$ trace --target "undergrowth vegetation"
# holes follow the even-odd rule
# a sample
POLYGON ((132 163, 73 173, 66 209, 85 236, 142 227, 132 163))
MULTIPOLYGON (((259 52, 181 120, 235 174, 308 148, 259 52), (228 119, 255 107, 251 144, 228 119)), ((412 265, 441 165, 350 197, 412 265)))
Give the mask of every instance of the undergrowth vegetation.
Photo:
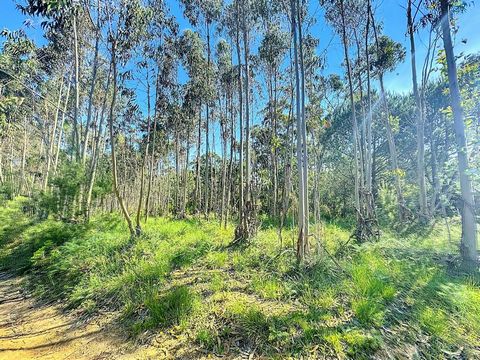
POLYGON ((323 229, 322 239, 325 249, 319 246, 311 263, 299 269, 292 246, 292 234, 286 229, 281 249, 275 228, 263 228, 247 248, 228 248, 234 227, 221 228, 217 222, 156 218, 148 220, 143 236, 131 240, 121 219, 116 215, 104 215, 94 218, 86 225, 64 223, 50 219, 36 220, 23 212, 24 200, 16 199, 0 208, 0 266, 2 270, 28 274, 28 285, 38 297, 54 300, 60 299, 69 307, 91 315, 105 310, 118 312, 122 326, 134 337, 145 337, 166 330, 188 337, 192 343, 208 352, 227 355, 246 349, 255 349, 256 353, 275 358, 306 356, 352 358, 419 356, 426 359, 449 358, 475 358, 480 356, 480 290, 478 277, 462 274, 457 267, 454 252, 461 230, 455 219, 449 224, 450 240, 444 223, 440 222, 416 235, 407 231, 400 235, 384 231, 379 242, 357 245, 349 242, 350 228, 328 222, 323 229))

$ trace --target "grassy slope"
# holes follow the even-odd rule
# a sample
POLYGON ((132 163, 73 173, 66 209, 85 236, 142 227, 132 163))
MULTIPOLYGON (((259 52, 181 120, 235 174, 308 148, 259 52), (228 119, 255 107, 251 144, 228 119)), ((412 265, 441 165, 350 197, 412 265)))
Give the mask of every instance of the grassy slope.
MULTIPOLYGON (((474 358, 480 356, 480 292, 478 279, 459 274, 445 254, 454 250, 454 245, 448 243, 444 226, 438 225, 423 235, 405 234, 401 240, 385 232, 379 242, 356 247, 351 245, 338 259, 341 270, 325 254, 307 268, 298 269, 293 252, 286 247, 279 251, 275 229, 263 229, 251 246, 245 249, 227 250, 226 246, 232 237, 233 228, 220 229, 217 223, 160 219, 149 220, 142 237, 131 242, 120 218, 116 216, 98 216, 87 226, 60 223, 52 220, 38 222, 31 220, 20 211, 21 199, 0 208, 0 267, 9 271, 28 272, 31 286, 39 296, 63 300, 67 306, 93 313, 103 310, 119 310, 123 325, 133 336, 144 337, 159 331, 168 331, 209 352, 229 354, 255 349, 256 354, 280 358, 303 355, 315 357, 362 358, 412 357, 416 354, 428 359, 465 357, 474 358)), ((349 231, 333 224, 326 224, 323 238, 331 253, 348 239, 349 231)), ((452 228, 453 239, 459 237, 459 224, 452 228)), ((283 242, 291 245, 291 233, 286 231, 283 242)))

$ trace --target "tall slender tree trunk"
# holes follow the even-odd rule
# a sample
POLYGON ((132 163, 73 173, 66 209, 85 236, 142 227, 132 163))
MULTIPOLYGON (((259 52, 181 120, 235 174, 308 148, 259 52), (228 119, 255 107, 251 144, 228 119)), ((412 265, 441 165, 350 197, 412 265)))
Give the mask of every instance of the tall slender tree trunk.
POLYGON ((180 136, 178 126, 176 123, 175 128, 175 180, 174 203, 174 211, 176 216, 178 217, 180 210, 180 154, 180 136))
POLYGON ((198 134, 197 138, 196 157, 195 185, 195 198, 196 214, 199 215, 201 207, 201 133, 202 125, 201 108, 200 104, 198 111, 198 134))
MULTIPOLYGON (((107 105, 107 96, 105 96, 103 101, 97 133, 95 139, 90 168, 89 179, 87 190, 87 196, 85 202, 84 215, 86 220, 88 221, 90 217, 91 210, 92 194, 95 181, 98 162, 100 155, 100 143, 102 139, 103 135, 104 120, 105 116, 105 112, 107 105)), ((108 94, 110 86, 111 76, 111 66, 107 77, 107 82, 106 86, 105 93, 108 94)))
POLYGON ((357 213, 357 227, 360 220, 358 216, 360 210, 360 206, 359 161, 358 153, 359 149, 358 136, 358 128, 354 96, 353 79, 351 65, 348 50, 348 43, 346 27, 344 3, 343 0, 340 0, 340 12, 342 24, 342 42, 343 46, 345 63, 347 67, 347 72, 349 91, 349 96, 352 120, 353 137, 354 147, 354 160, 355 166, 354 170, 355 174, 355 206, 357 213))
MULTIPOLYGON (((212 190, 211 171, 211 164, 209 136, 210 114, 210 99, 207 99, 206 104, 206 132, 205 136, 206 140, 206 154, 205 183, 204 212, 205 217, 208 218, 210 211, 210 206, 213 205, 209 203, 209 195, 212 190)), ((208 87, 210 84, 210 75, 211 57, 210 34, 210 25, 209 20, 206 20, 207 42, 207 81, 208 87)))
POLYGON ((52 161, 54 147, 58 123, 59 111, 61 103, 62 96, 63 90, 63 78, 62 78, 58 97, 57 104, 54 117, 54 122, 51 136, 46 147, 47 153, 47 161, 45 179, 44 177, 43 191, 47 191, 48 182, 50 173, 50 169, 52 161))
MULTIPOLYGON (((441 185, 440 180, 438 175, 439 171, 438 172, 437 145, 437 140, 433 132, 431 123, 427 128, 428 132, 427 138, 430 139, 431 169, 433 189, 434 189, 431 199, 430 204, 430 211, 431 217, 435 215, 438 203, 440 201, 441 185)), ((441 208, 444 208, 443 203, 441 208)))
POLYGON ((372 111, 371 80, 370 65, 369 43, 370 25, 371 0, 368 0, 368 12, 365 33, 365 47, 367 75, 367 102, 366 135, 366 155, 365 159, 366 163, 366 190, 368 194, 369 200, 368 202, 369 216, 373 218, 374 214, 373 181, 372 182, 373 177, 372 170, 373 172, 372 129, 373 118, 372 111))
MULTIPOLYGON (((363 94, 364 87, 362 78, 362 74, 358 71, 358 82, 359 100, 361 112, 361 118, 362 120, 357 129, 357 136, 359 167, 359 186, 360 206, 360 210, 361 216, 366 217, 365 210, 366 206, 365 201, 365 173, 366 169, 365 156, 366 158, 365 151, 367 146, 365 142, 366 138, 366 120, 367 116, 365 108, 364 93, 363 94)), ((361 45, 357 33, 357 29, 353 28, 353 32, 357 48, 357 60, 360 65, 361 62, 361 45)))
POLYGON ((28 142, 28 126, 27 117, 25 114, 24 119, 24 131, 23 146, 22 150, 21 171, 21 178, 20 193, 22 196, 25 190, 28 186, 28 182, 26 176, 26 158, 28 142))
POLYGON ((477 238, 475 208, 474 194, 470 177, 468 173, 469 166, 463 109, 461 103, 461 97, 458 83, 458 79, 456 66, 450 29, 449 7, 448 0, 441 0, 441 25, 445 52, 447 63, 447 68, 451 103, 453 114, 454 125, 460 182, 462 200, 463 202, 463 208, 461 212, 462 220, 462 241, 461 252, 464 260, 470 263, 476 263, 478 260, 477 245, 477 238))
MULTIPOLYGON (((220 216, 220 225, 222 225, 224 220, 225 214, 226 201, 227 173, 227 149, 228 131, 227 127, 228 109, 228 99, 227 92, 225 92, 225 116, 220 115, 223 119, 221 123, 222 155, 222 177, 221 181, 222 191, 221 201, 220 216)), ((220 104, 222 102, 219 100, 220 104)))
MULTIPOLYGON (((292 167, 294 154, 294 143, 293 138, 294 134, 293 127, 293 105, 294 99, 293 82, 293 76, 290 76, 290 93, 289 109, 288 113, 287 138, 290 145, 288 152, 285 156, 284 175, 284 182, 282 192, 282 203, 280 211, 280 220, 278 230, 278 235, 280 243, 280 249, 282 249, 283 245, 282 231, 287 215, 289 207, 289 199, 291 192, 292 185, 291 180, 292 167)), ((294 73, 292 50, 290 46, 289 54, 290 62, 290 74, 294 73)))
POLYGON ((245 194, 247 206, 250 206, 251 200, 251 161, 250 138, 250 74, 249 51, 249 37, 246 20, 247 14, 247 10, 245 7, 245 1, 243 1, 243 40, 244 52, 245 74, 245 90, 244 88, 245 96, 245 142, 246 150, 245 148, 246 157, 245 155, 246 165, 246 173, 245 194))
POLYGON ((63 108, 61 122, 59 127, 60 129, 57 144, 55 153, 55 157, 53 169, 53 174, 56 175, 58 164, 59 157, 64 130, 64 126, 69 99, 71 86, 71 78, 68 82, 66 94, 64 102, 64 106, 63 108))
POLYGON ((273 203, 274 207, 273 208, 273 214, 276 219, 278 216, 278 154, 278 149, 277 144, 278 140, 277 107, 277 70, 275 67, 274 72, 274 78, 273 101, 273 134, 275 141, 273 152, 273 198, 274 196, 273 203))
POLYGON ((303 187, 304 205, 305 231, 305 238, 303 244, 304 247, 303 252, 306 256, 309 251, 309 218, 310 220, 309 211, 308 175, 308 162, 307 139, 306 121, 305 98, 305 69, 304 64, 303 41, 302 29, 301 6, 300 0, 297 0, 297 18, 298 34, 300 74, 301 85, 300 89, 301 93, 301 123, 302 145, 302 162, 303 172, 302 172, 304 188, 303 187))
POLYGON ((299 233, 297 243, 297 258, 299 262, 304 262, 306 254, 305 250, 308 239, 307 226, 307 221, 305 211, 305 186, 306 188, 304 173, 303 141, 302 100, 300 73, 300 67, 297 32, 297 0, 290 0, 291 16, 292 32, 294 47, 294 62, 296 105, 296 122, 297 132, 296 136, 297 140, 297 164, 298 172, 299 192, 298 196, 299 200, 298 217, 298 221, 299 233))
POLYGON ((233 181, 233 162, 234 158, 235 136, 235 129, 236 131, 235 123, 235 119, 233 103, 233 89, 229 89, 230 95, 230 120, 231 124, 230 126, 231 130, 230 139, 230 155, 228 169, 228 180, 227 195, 225 215, 224 223, 224 227, 226 228, 229 215, 229 210, 230 206, 232 189, 233 181))
MULTIPOLYGON (((239 109, 239 117, 240 139, 239 157, 240 175, 239 194, 240 192, 239 207, 239 223, 243 225, 244 219, 244 205, 245 201, 244 184, 244 159, 243 157, 245 144, 244 143, 244 135, 243 112, 243 96, 242 65, 241 57, 240 36, 240 27, 239 18, 237 15, 236 28, 236 48, 238 67, 238 87, 239 109)), ((236 9, 238 15, 239 13, 239 1, 236 1, 236 9)))
POLYGON ((428 218, 428 208, 426 191, 425 172, 425 151, 424 128, 424 112, 422 106, 418 85, 416 63, 416 52, 414 35, 415 29, 412 14, 412 0, 408 0, 407 13, 407 24, 410 42, 411 64, 412 71, 413 91, 415 99, 417 117, 416 121, 417 129, 417 180, 419 188, 419 195, 420 213, 423 218, 428 218))
MULTIPOLYGON (((380 92, 380 96, 384 106, 385 113, 384 122, 385 126, 390 157, 390 165, 393 175, 397 198, 398 216, 400 221, 403 221, 405 217, 405 203, 401 183, 400 173, 398 163, 398 159, 394 137, 390 122, 390 113, 384 85, 384 75, 381 70, 379 74, 380 92)), ((377 52, 380 52, 378 35, 373 12, 370 12, 374 34, 377 52)))
POLYGON ((160 69, 157 69, 157 73, 155 89, 156 93, 155 94, 155 103, 153 125, 152 144, 151 149, 149 169, 149 176, 146 196, 145 203, 145 223, 148 219, 150 208, 150 204, 151 190, 153 182, 154 176, 155 154, 156 140, 156 136, 158 116, 159 98, 160 71, 160 69))
MULTIPOLYGON (((218 187, 217 178, 217 170, 213 164, 213 156, 210 156, 210 171, 211 175, 210 182, 211 189, 210 192, 210 198, 209 202, 210 206, 210 211, 218 212, 218 194, 217 185, 218 187)), ((215 128, 216 127, 212 126, 212 132, 211 130, 212 140, 212 152, 214 152, 216 148, 215 142, 216 138, 215 133, 215 128)), ((212 116, 212 121, 214 119, 212 116)))
POLYGON ((77 18, 77 14, 75 14, 73 18, 74 49, 74 80, 75 96, 75 100, 73 122, 73 149, 72 149, 75 155, 75 159, 78 160, 79 158, 80 144, 78 124, 79 120, 80 94, 80 73, 79 54, 78 41, 77 18))
POLYGON ((88 104, 87 115, 84 132, 82 138, 81 158, 82 164, 85 164, 86 158, 88 138, 92 116, 93 104, 93 98, 95 90, 97 73, 98 67, 99 47, 100 35, 100 1, 97 1, 97 4, 99 13, 97 17, 97 23, 95 31, 95 39, 94 56, 93 60, 92 69, 91 82, 88 97, 88 104))
POLYGON ((151 125, 151 114, 150 91, 150 79, 149 70, 147 66, 147 77, 146 81, 147 85, 147 137, 145 146, 145 150, 143 156, 141 168, 140 189, 137 209, 136 218, 136 228, 135 226, 136 235, 138 236, 142 233, 141 222, 141 216, 143 201, 144 194, 145 174, 145 170, 149 152, 150 139, 151 125))
POLYGON ((122 197, 120 193, 118 184, 117 163, 115 147, 115 138, 113 128, 113 123, 117 92, 117 77, 116 50, 116 44, 114 40, 112 43, 112 57, 113 83, 113 91, 109 114, 109 126, 111 153, 112 168, 113 182, 113 190, 120 206, 122 212, 127 223, 129 230, 131 236, 134 237, 136 233, 131 219, 122 197))
POLYGON ((190 124, 187 129, 187 134, 185 153, 186 151, 185 158, 184 170, 183 181, 183 187, 182 206, 180 214, 181 219, 186 217, 187 196, 188 180, 188 172, 190 153, 190 148, 191 146, 190 141, 191 135, 191 131, 190 124))

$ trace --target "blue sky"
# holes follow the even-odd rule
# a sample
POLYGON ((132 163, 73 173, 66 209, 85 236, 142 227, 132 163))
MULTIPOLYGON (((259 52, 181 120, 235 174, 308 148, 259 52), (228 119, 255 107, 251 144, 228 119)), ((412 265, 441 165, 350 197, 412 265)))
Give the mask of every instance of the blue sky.
MULTIPOLYGON (((395 71, 385 77, 386 86, 390 91, 405 92, 411 89, 411 78, 410 61, 406 33, 405 0, 384 0, 379 2, 376 14, 379 21, 383 22, 385 33, 398 42, 402 43, 407 49, 407 57, 405 62, 399 65, 395 71)), ((311 15, 315 15, 318 21, 310 30, 311 34, 320 39, 319 51, 328 50, 326 73, 342 73, 341 65, 343 56, 339 37, 335 36, 329 26, 323 19, 323 11, 316 0, 311 0, 309 10, 311 15)), ((465 13, 460 15, 458 23, 460 25, 455 50, 456 54, 462 52, 471 53, 480 51, 480 4, 473 4, 465 13), (467 43, 463 44, 460 39, 467 39, 467 43)), ((6 28, 14 30, 24 27, 23 23, 27 18, 17 10, 15 4, 22 0, 0 0, 0 29, 6 28)), ((177 19, 182 30, 190 27, 189 23, 183 17, 182 8, 177 0, 167 0, 172 13, 177 19)), ((39 19, 33 19, 33 28, 26 28, 27 34, 38 44, 44 43, 39 19)), ((426 31, 419 33, 417 37, 417 57, 419 65, 425 55, 426 50, 421 41, 426 42, 426 31)))

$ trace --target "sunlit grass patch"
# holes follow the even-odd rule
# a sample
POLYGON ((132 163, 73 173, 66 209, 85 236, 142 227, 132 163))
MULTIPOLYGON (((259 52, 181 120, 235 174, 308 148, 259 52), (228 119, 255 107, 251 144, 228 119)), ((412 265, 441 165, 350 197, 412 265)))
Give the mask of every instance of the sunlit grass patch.
POLYGON ((353 291, 359 295, 371 298, 375 298, 388 301, 393 299, 396 291, 394 285, 395 264, 391 263, 387 263, 385 259, 378 253, 367 252, 359 255, 358 259, 351 267, 351 273, 353 284, 353 291))
POLYGON ((310 310, 312 312, 319 314, 323 314, 327 311, 332 310, 338 306, 338 295, 337 290, 332 287, 320 290, 308 288, 310 289, 305 290, 303 294, 300 298, 301 302, 307 306, 310 310))
POLYGON ((228 253, 224 252, 217 251, 213 251, 206 254, 202 261, 208 268, 212 269, 216 269, 224 267, 227 263, 228 259, 228 253))
POLYGON ((149 311, 152 319, 160 324, 165 325, 178 324, 192 313, 192 312, 198 304, 198 298, 187 286, 182 286, 178 287, 175 287, 169 290, 167 294, 157 297, 148 298, 145 302, 145 305, 149 311))
POLYGON ((251 284, 253 291, 263 298, 268 299, 278 299, 282 298, 285 294, 286 290, 283 284, 279 281, 275 279, 264 276, 258 275, 254 275, 251 284))
POLYGON ((426 331, 431 335, 447 341, 451 341, 452 334, 449 329, 450 329, 449 322, 446 314, 441 309, 428 306, 420 311, 418 319, 421 326, 426 331))
POLYGON ((446 301, 447 301, 455 313, 457 322, 465 328, 465 337, 480 346, 480 286, 472 282, 461 284, 448 283, 440 287, 439 295, 446 301))
POLYGON ((341 333, 335 331, 323 337, 325 342, 332 348, 336 356, 341 359, 345 357, 345 355, 342 342, 342 337, 341 333))
POLYGON ((344 333, 342 337, 347 349, 346 352, 349 356, 355 359, 366 359, 370 358, 370 354, 372 354, 380 348, 382 344, 381 338, 376 334, 372 334, 368 332, 357 330, 351 330, 344 333))
POLYGON ((388 262, 378 251, 365 249, 366 251, 359 254, 350 266, 351 280, 346 280, 344 285, 352 298, 351 303, 351 307, 358 321, 365 326, 381 326, 384 320, 385 308, 388 303, 393 300, 397 292, 395 287, 396 277, 400 270, 396 264, 392 262, 388 262))
POLYGON ((343 224, 342 226, 334 222, 330 222, 325 224, 322 228, 323 232, 323 237, 320 239, 323 243, 328 249, 330 252, 334 253, 338 251, 340 246, 348 242, 351 232, 350 227, 345 227, 343 224))
POLYGON ((215 293, 225 290, 227 286, 224 275, 220 273, 217 273, 212 275, 209 282, 209 289, 215 293))
POLYGON ((200 301, 198 296, 186 286, 178 286, 170 289, 164 294, 158 294, 153 291, 145 297, 144 302, 146 313, 142 314, 142 318, 134 321, 132 328, 134 333, 138 333, 142 331, 152 329, 156 327, 166 327, 174 325, 180 325, 185 326, 187 321, 200 307, 200 301))
POLYGON ((480 286, 467 278, 450 277, 442 269, 438 269, 420 277, 414 282, 412 303, 413 311, 412 320, 418 322, 421 328, 430 335, 448 344, 473 344, 480 345, 480 286))
POLYGON ((366 298, 362 298, 360 299, 352 301, 352 309, 356 317, 361 324, 367 326, 380 326, 383 324, 384 314, 384 306, 376 301, 366 298))

